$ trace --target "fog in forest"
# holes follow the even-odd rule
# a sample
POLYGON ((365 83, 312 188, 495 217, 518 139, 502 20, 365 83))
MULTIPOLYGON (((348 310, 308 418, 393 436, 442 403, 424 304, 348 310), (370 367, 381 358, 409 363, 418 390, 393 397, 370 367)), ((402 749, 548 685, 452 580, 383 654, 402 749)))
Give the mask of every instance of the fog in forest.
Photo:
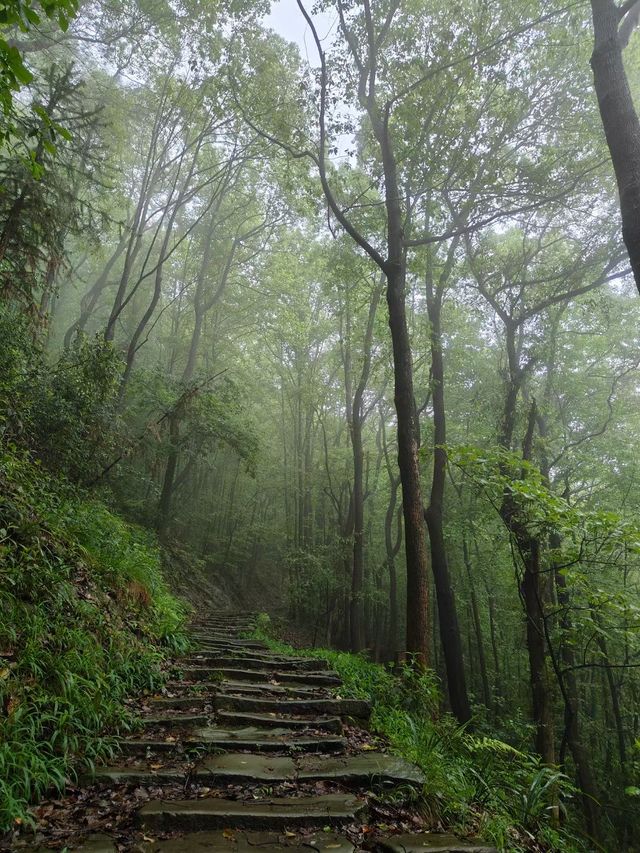
MULTIPOLYGON (((242 850, 233 817, 145 825, 132 806, 181 798, 168 787, 160 797, 145 776, 110 777, 109 793, 82 794, 81 774, 112 766, 136 714, 181 695, 183 713, 204 714, 182 694, 184 671, 217 654, 217 668, 198 677, 234 705, 205 705, 205 714, 249 712, 240 701, 264 691, 322 703, 345 722, 346 754, 383 749, 423 775, 395 777, 368 801, 369 815, 343 817, 346 835, 312 848, 424 851, 432 833, 453 833, 482 851, 634 851, 640 849, 640 473, 636 448, 640 438, 640 0, 563 3, 551 0, 280 0, 272 5, 248 0, 1 0, 0 22, 0 849, 76 849, 93 831, 109 837, 110 850, 222 850, 211 840, 164 847, 179 831, 224 830, 221 845, 242 850), (353 733, 358 701, 368 703, 369 722, 353 733), (380 839, 412 831, 402 847, 380 839)), ((273 850, 299 845, 303 824, 328 833, 342 823, 282 818, 273 850)), ((144 771, 161 776, 172 760, 155 757, 146 741, 144 771)), ((230 800, 290 794, 250 785, 230 800)), ((297 764, 295 797, 310 795, 297 764)), ((318 794, 344 795, 338 777, 318 794)))

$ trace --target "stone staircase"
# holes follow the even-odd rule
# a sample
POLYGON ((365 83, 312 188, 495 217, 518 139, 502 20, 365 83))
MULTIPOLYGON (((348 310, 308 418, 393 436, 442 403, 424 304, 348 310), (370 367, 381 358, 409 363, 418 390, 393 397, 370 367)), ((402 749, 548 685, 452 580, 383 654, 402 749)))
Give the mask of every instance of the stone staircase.
POLYGON ((198 650, 178 663, 176 679, 168 684, 163 695, 146 701, 139 731, 126 741, 117 765, 97 768, 95 775, 82 781, 96 790, 124 789, 136 805, 122 822, 128 831, 89 835, 78 849, 99 853, 133 850, 143 853, 189 853, 193 851, 330 851, 344 853, 355 850, 496 853, 494 848, 440 834, 412 831, 421 825, 411 804, 425 779, 419 769, 404 760, 377 750, 363 730, 371 710, 367 702, 339 697, 340 678, 323 659, 276 655, 259 641, 244 639, 253 625, 250 614, 221 614, 199 619, 191 631, 198 650), (386 792, 393 792, 393 808, 403 818, 378 820, 374 811, 386 792))

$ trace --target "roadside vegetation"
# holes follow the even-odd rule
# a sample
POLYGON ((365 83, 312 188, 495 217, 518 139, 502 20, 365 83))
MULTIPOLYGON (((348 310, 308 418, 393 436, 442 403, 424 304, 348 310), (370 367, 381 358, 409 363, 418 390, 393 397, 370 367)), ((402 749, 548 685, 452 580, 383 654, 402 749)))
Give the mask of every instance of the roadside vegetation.
POLYGON ((391 751, 418 765, 425 772, 426 782, 420 797, 420 808, 434 828, 443 827, 462 836, 479 836, 512 853, 542 849, 568 853, 586 849, 571 825, 566 823, 567 807, 576 795, 575 787, 563 773, 543 766, 529 748, 531 732, 523 719, 509 731, 497 732, 495 728, 478 721, 473 730, 459 725, 451 715, 440 711, 442 698, 439 684, 432 670, 421 672, 407 665, 395 669, 372 662, 364 656, 325 648, 300 648, 282 640, 279 623, 263 613, 259 615, 253 637, 262 640, 274 651, 284 654, 326 659, 343 681, 340 696, 371 701, 372 709, 369 727, 391 751))

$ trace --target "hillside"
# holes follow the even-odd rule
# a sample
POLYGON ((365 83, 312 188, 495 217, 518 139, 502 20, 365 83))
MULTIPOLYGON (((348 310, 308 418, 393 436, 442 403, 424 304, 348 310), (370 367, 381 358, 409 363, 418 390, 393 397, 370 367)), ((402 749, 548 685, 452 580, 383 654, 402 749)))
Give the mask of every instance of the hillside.
POLYGON ((125 522, 99 502, 42 469, 27 452, 3 449, 0 453, 0 779, 0 823, 3 829, 30 822, 28 806, 56 790, 60 791, 79 774, 115 753, 118 735, 129 730, 133 720, 127 703, 136 695, 157 689, 163 680, 162 666, 167 655, 188 647, 184 629, 187 607, 171 594, 161 572, 159 550, 148 533, 125 522))

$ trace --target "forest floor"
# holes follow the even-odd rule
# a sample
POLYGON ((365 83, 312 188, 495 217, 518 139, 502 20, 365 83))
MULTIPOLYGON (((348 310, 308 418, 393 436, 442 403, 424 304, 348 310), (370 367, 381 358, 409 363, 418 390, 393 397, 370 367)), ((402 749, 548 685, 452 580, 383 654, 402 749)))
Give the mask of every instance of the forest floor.
POLYGON ((44 801, 34 810, 36 828, 16 835, 7 849, 34 851, 73 849, 102 853, 133 850, 148 853, 189 853, 196 850, 329 851, 340 853, 357 850, 496 853, 493 847, 428 831, 428 820, 421 812, 420 790, 425 779, 418 767, 387 752, 382 740, 368 731, 369 703, 340 696, 341 680, 323 660, 275 653, 259 640, 248 639, 254 621, 248 614, 212 614, 193 623, 191 630, 195 651, 173 662, 170 679, 161 693, 138 700, 139 726, 123 743, 117 766, 101 766, 60 797, 44 801))

